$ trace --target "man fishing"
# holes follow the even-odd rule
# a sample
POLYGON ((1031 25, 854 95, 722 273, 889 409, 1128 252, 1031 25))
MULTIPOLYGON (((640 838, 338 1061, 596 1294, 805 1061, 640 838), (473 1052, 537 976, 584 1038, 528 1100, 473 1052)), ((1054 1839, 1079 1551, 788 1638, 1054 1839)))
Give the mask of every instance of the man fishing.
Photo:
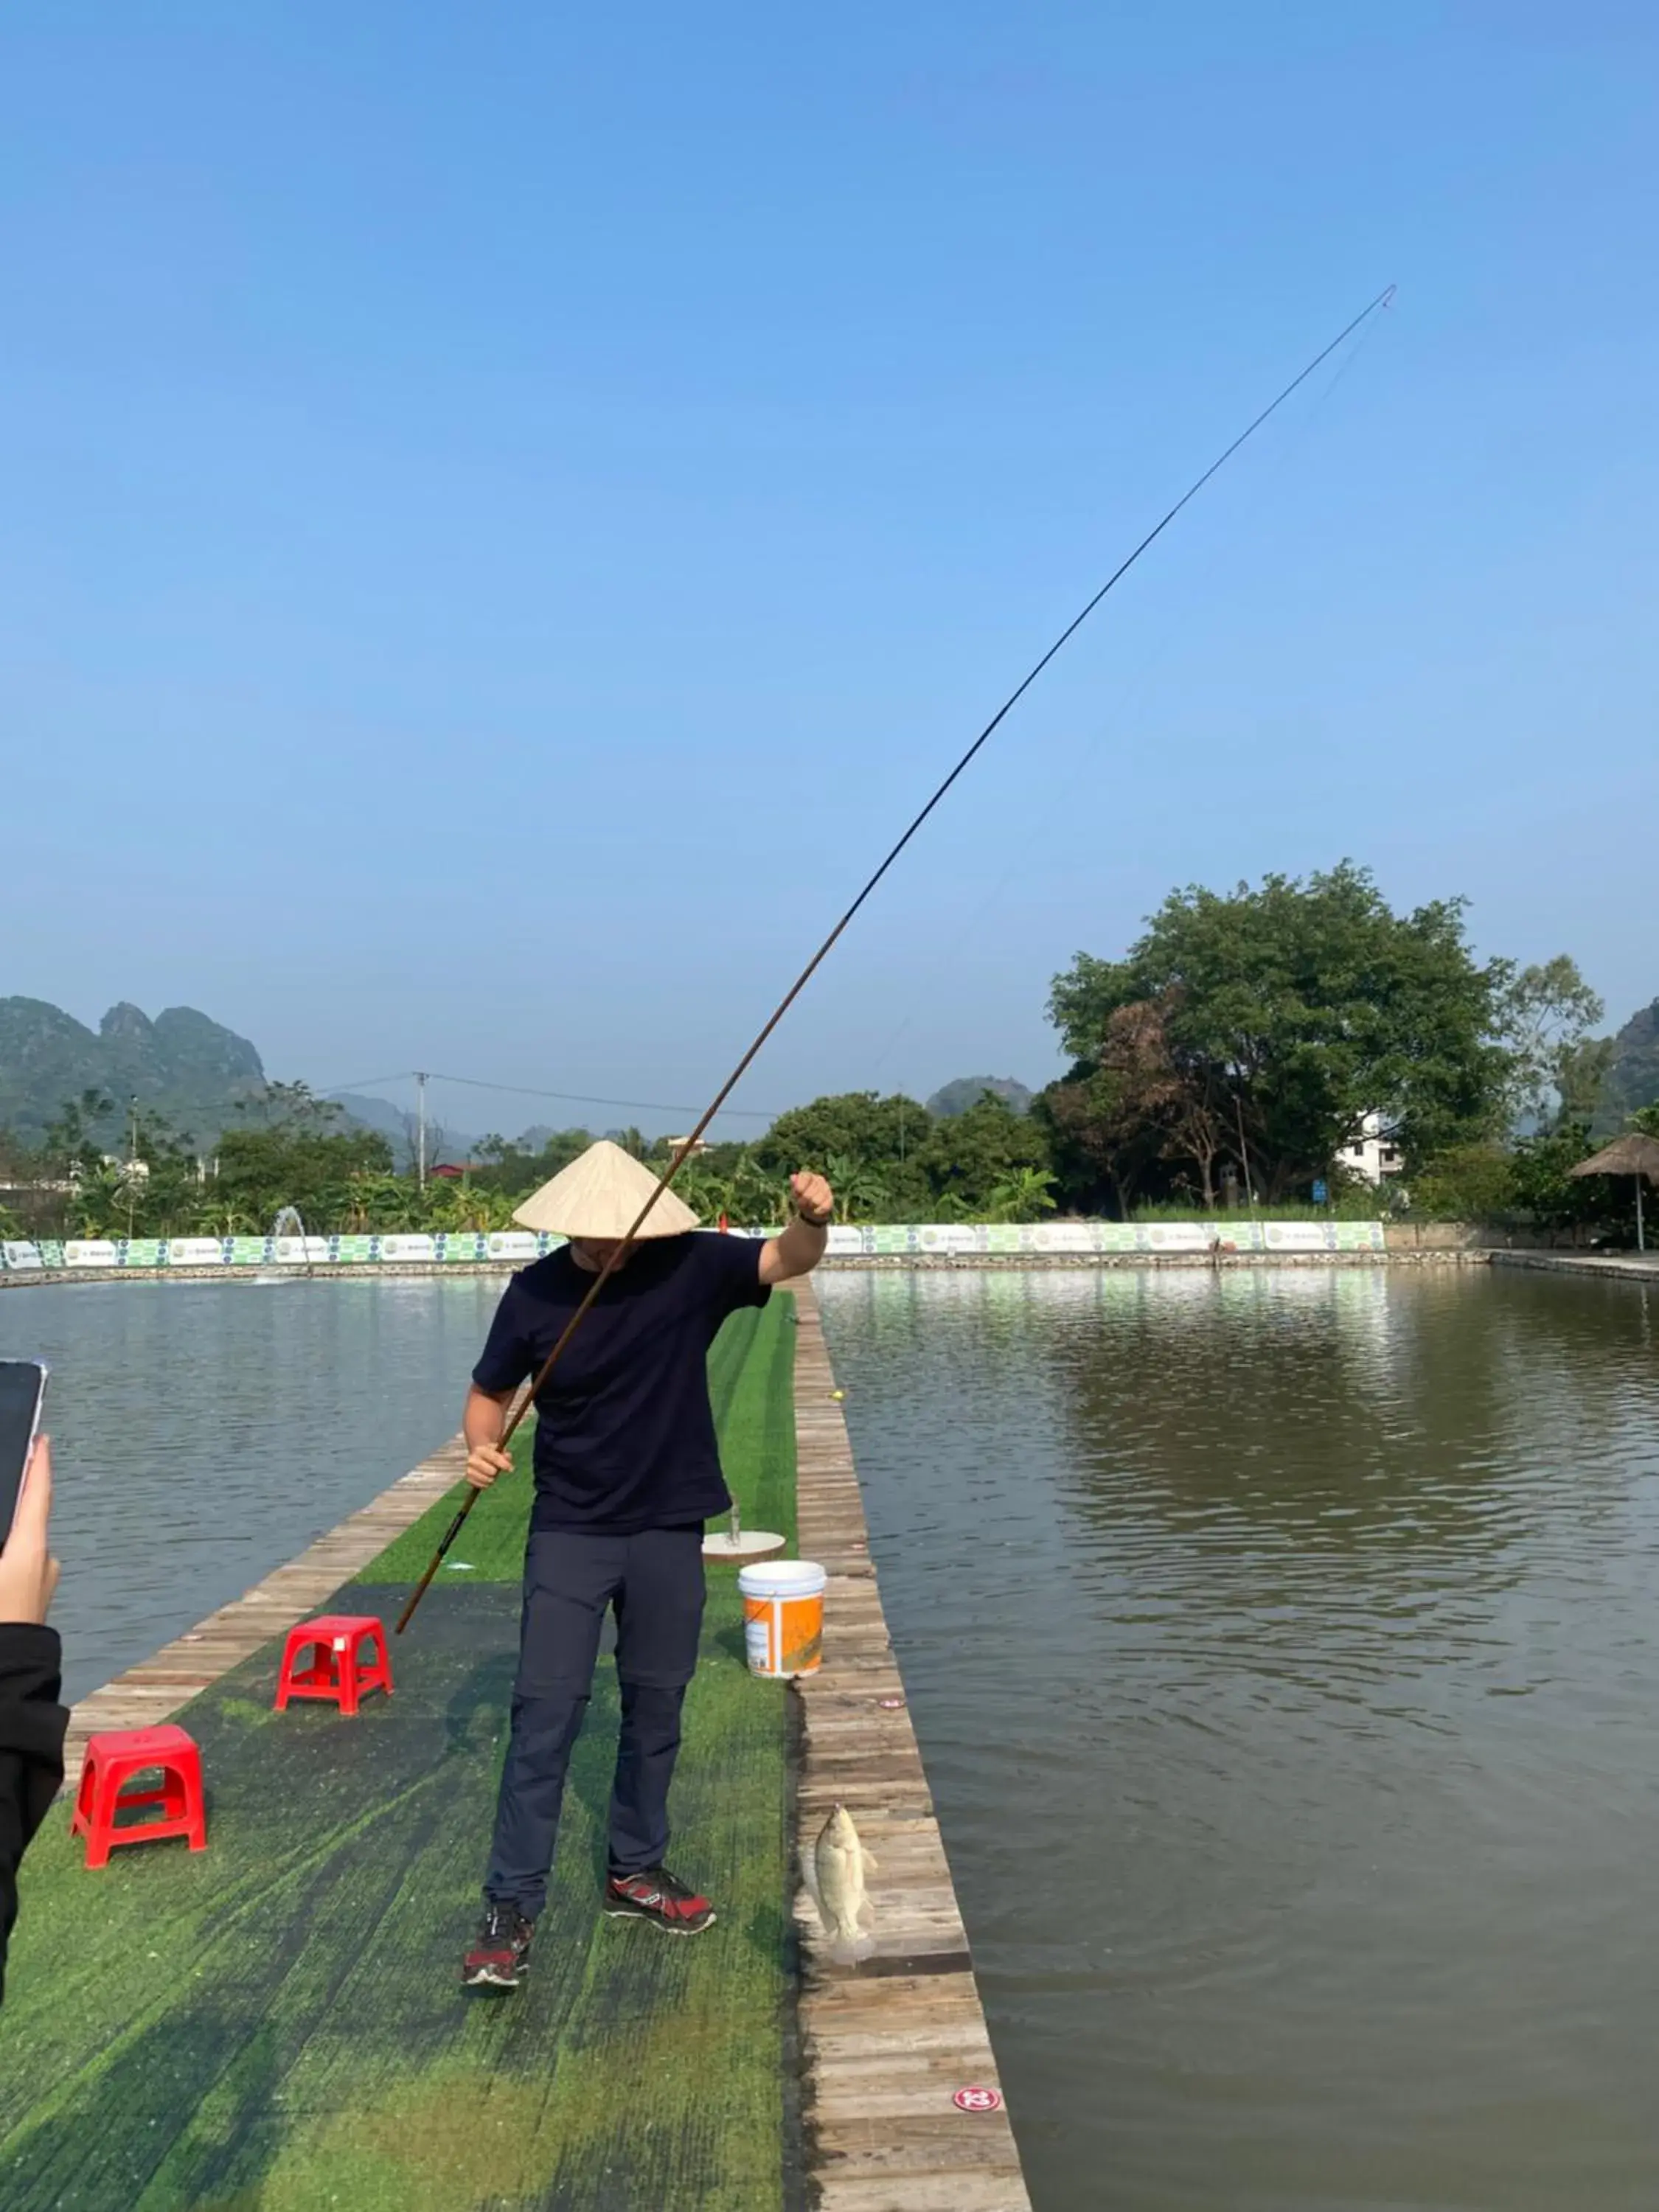
MULTIPOLYGON (((794 1175, 789 1224, 768 1241, 699 1232, 695 1214, 665 1190, 611 1272, 539 1395, 533 1461, 535 1494, 525 1566, 520 1658, 479 1931, 462 1965, 465 1986, 514 1989, 524 1976, 550 1870, 568 1765, 586 1709, 606 1608, 615 1611, 622 1727, 611 1805, 604 1911, 685 1936, 705 1930, 716 1917, 711 1902, 667 1869, 668 1795, 679 1746, 683 1697, 696 1668, 704 1601, 703 1522, 729 1508, 707 1383, 707 1352, 729 1314, 767 1304, 772 1285, 810 1272, 823 1255, 834 1198, 823 1176, 794 1175)), ((513 1465, 501 1443, 515 1392, 537 1373, 638 1218, 658 1178, 613 1143, 599 1142, 533 1195, 514 1216, 524 1226, 564 1234, 570 1243, 511 1279, 474 1372, 465 1414, 468 1482, 483 1490, 513 1465)))

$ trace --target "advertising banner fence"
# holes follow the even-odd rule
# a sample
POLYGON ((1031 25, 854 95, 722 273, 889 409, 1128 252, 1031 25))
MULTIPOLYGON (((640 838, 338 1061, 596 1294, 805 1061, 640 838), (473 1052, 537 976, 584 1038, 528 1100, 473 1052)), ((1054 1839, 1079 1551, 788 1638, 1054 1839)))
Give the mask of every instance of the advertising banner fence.
MULTIPOLYGON (((1382 1252, 1387 1246, 1381 1221, 1256 1221, 1235 1216, 1201 1222, 1054 1221, 1027 1224, 836 1224, 829 1232, 830 1257, 931 1257, 1258 1253, 1382 1252)), ((518 1231, 353 1234, 331 1236, 45 1241, 9 1240, 0 1243, 0 1268, 20 1273, 74 1269, 234 1268, 360 1266, 373 1267, 528 1262, 558 1247, 565 1240, 545 1233, 518 1231)), ((732 1229, 733 1236, 764 1237, 775 1229, 732 1229)))
POLYGON ((830 1231, 830 1256, 1021 1255, 1148 1255, 1212 1252, 1384 1251, 1387 1243, 1381 1221, 1261 1222, 1233 1216, 1202 1222, 1057 1222, 1022 1224, 839 1225, 830 1231))

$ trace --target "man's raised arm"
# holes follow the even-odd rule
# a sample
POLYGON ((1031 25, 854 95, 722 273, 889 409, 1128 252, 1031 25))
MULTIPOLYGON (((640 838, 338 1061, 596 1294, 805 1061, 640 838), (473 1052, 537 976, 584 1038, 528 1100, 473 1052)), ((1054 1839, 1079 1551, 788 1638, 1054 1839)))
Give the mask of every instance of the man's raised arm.
POLYGON ((808 1172, 797 1174, 791 1178, 792 1218, 778 1237, 768 1240, 763 1248, 759 1269, 759 1281, 771 1286, 809 1273, 823 1256, 834 1203, 830 1186, 822 1176, 808 1172))

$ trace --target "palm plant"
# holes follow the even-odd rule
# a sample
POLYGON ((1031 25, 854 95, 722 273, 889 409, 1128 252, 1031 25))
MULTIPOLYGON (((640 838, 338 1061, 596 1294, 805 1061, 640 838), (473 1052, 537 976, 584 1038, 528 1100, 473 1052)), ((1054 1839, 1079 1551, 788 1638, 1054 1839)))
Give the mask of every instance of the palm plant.
POLYGON ((390 1233, 418 1231, 425 1227, 426 1206, 414 1178, 378 1172, 353 1178, 350 1210, 353 1230, 390 1233))
POLYGON ((825 1158, 823 1170, 834 1194, 837 1213, 847 1222, 877 1219, 888 1209, 889 1202, 885 1182, 877 1169, 850 1155, 832 1152, 825 1158))
POLYGON ((1047 1170, 1028 1166, 1012 1170, 988 1196, 984 1218, 994 1223, 1018 1223, 1033 1221, 1056 1209, 1053 1189, 1057 1178, 1047 1170))
POLYGON ((775 1179, 748 1157, 740 1161, 731 1180, 731 1216, 744 1226, 769 1226, 783 1218, 785 1209, 783 1195, 775 1179))
POLYGON ((480 1188, 467 1178, 441 1184, 434 1195, 429 1194, 427 1218, 429 1227, 451 1232, 486 1234, 510 1227, 515 1200, 510 1194, 489 1187, 480 1188))
POLYGON ((723 1214, 730 1215, 733 1209, 732 1188, 729 1179, 716 1173, 697 1161, 689 1161, 676 1176, 672 1188, 704 1224, 712 1224, 723 1214))

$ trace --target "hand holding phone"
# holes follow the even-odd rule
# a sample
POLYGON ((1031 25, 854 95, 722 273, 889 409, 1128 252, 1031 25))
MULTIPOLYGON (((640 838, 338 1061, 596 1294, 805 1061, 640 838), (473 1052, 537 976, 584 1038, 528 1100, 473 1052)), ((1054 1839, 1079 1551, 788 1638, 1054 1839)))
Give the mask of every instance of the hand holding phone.
POLYGON ((32 1463, 31 1458, 39 1428, 49 1370, 39 1360, 0 1359, 0 1553, 4 1551, 32 1463))
POLYGON ((42 1435, 34 1441, 21 1496, 0 1557, 0 1625, 44 1623, 59 1576, 58 1561, 49 1553, 48 1528, 52 1494, 50 1440, 42 1435))

